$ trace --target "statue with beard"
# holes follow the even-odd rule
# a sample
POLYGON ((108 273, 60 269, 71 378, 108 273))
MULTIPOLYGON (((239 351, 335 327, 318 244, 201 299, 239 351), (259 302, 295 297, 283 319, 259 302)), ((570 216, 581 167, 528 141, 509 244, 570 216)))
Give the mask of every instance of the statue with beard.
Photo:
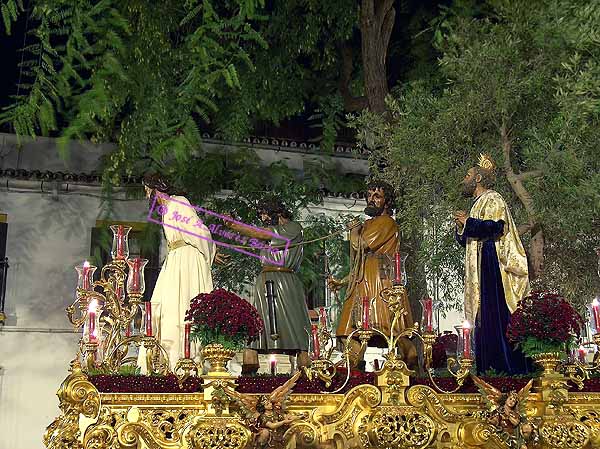
MULTIPOLYGON (((387 305, 379 295, 384 289, 392 286, 392 276, 381 274, 389 273, 394 261, 394 256, 399 247, 399 235, 397 223, 391 216, 394 210, 395 196, 393 188, 385 182, 375 181, 367 186, 367 206, 363 212, 370 217, 364 224, 352 228, 350 232, 351 262, 351 273, 343 280, 328 279, 329 288, 336 290, 347 284, 346 294, 336 334, 343 342, 362 320, 362 299, 366 296, 373 301, 370 316, 370 326, 390 336, 391 324, 391 314, 387 305)), ((417 356, 415 347, 407 338, 399 342, 403 358, 411 368, 417 366, 417 356)), ((357 366, 363 363, 364 351, 359 342, 354 340, 350 342, 352 365, 357 366)), ((406 297, 404 307, 406 314, 398 321, 395 333, 413 324, 411 308, 406 297)), ((383 339, 374 337, 368 345, 387 347, 383 339)))
POLYGON ((292 220, 292 215, 276 197, 261 201, 258 205, 258 212, 263 228, 248 228, 229 221, 225 222, 226 226, 243 235, 264 242, 264 248, 261 252, 263 267, 255 282, 251 303, 256 307, 264 322, 266 329, 244 354, 242 370, 243 374, 251 374, 259 370, 258 353, 283 353, 289 355, 292 366, 294 361, 293 357, 297 356, 297 367, 310 366, 310 359, 307 352, 308 342, 305 329, 310 329, 310 320, 305 298, 304 287, 298 275, 303 256, 303 230, 300 224, 292 220), (277 300, 276 316, 279 337, 275 340, 270 339, 269 328, 269 316, 265 283, 269 280, 273 282, 275 296, 277 300), (286 252, 282 249, 287 245, 284 238, 289 240, 290 244, 286 252), (273 237, 270 233, 276 234, 282 238, 273 237), (277 248, 281 249, 273 252, 277 248))
POLYGON ((517 229, 506 203, 500 194, 490 188, 494 186, 496 166, 490 157, 482 154, 478 165, 469 169, 463 181, 463 196, 474 199, 474 203, 469 213, 458 211, 454 213, 457 241, 466 248, 465 269, 464 304, 465 318, 475 325, 475 345, 477 372, 482 373, 491 369, 511 375, 525 373, 531 369, 520 350, 513 350, 506 337, 506 332, 511 313, 516 310, 518 302, 529 292, 528 267, 526 254, 517 229))

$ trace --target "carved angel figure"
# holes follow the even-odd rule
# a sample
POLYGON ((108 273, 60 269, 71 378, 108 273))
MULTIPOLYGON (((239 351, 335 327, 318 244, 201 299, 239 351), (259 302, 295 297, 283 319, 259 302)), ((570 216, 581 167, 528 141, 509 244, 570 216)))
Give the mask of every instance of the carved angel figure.
POLYGON ((472 375, 473 380, 479 388, 489 409, 488 422, 498 430, 499 436, 511 449, 528 449, 527 443, 532 442, 536 440, 536 433, 534 425, 527 420, 524 403, 533 383, 532 379, 517 393, 514 389, 508 393, 503 393, 491 385, 474 375, 472 375))
POLYGON ((288 413, 285 408, 285 402, 302 373, 298 371, 287 381, 282 385, 274 390, 270 395, 264 395, 256 396, 246 395, 233 391, 228 391, 233 400, 239 405, 242 417, 254 434, 254 443, 253 447, 257 449, 270 448, 280 448, 284 447, 284 435, 292 423, 305 417, 306 416, 288 413))

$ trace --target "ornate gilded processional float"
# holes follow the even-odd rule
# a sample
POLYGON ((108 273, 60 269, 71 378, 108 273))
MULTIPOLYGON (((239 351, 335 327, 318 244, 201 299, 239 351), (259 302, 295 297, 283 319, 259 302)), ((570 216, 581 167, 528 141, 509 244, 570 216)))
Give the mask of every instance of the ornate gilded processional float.
MULTIPOLYGON (((79 278, 75 302, 66 309, 70 322, 84 329, 77 356, 71 363, 70 372, 58 390, 60 414, 47 428, 42 440, 48 449, 184 448, 195 449, 306 448, 340 449, 363 448, 452 449, 489 448, 530 449, 534 448, 577 449, 600 448, 600 382, 595 378, 600 360, 591 363, 561 363, 559 354, 547 354, 537 360, 544 372, 535 379, 488 378, 486 382, 473 375, 468 328, 461 329, 458 358, 447 360, 451 378, 434 378, 430 369, 435 336, 431 324, 431 306, 424 305, 423 329, 416 324, 397 335, 383 335, 389 346, 382 368, 371 374, 350 371, 348 347, 340 363, 332 363, 333 341, 327 321, 321 318, 311 334, 312 367, 292 376, 234 377, 224 368, 230 354, 215 344, 202 354, 212 364, 208 374, 202 376, 188 349, 171 373, 166 352, 152 335, 151 325, 143 334, 132 331, 132 322, 144 302, 144 259, 128 259, 127 227, 114 226, 113 260, 102 268, 99 280, 93 282, 94 267, 87 264, 78 268, 79 278), (395 351, 399 338, 409 338, 419 343, 427 378, 417 378, 395 351), (125 375, 137 363, 136 348, 145 346, 148 376, 125 375)), ((398 284, 382 292, 396 321, 403 316, 405 286, 398 284)), ((362 325, 352 335, 364 344, 378 331, 369 327, 369 303, 365 300, 362 325)), ((594 343, 600 345, 600 335, 594 335, 594 343)))

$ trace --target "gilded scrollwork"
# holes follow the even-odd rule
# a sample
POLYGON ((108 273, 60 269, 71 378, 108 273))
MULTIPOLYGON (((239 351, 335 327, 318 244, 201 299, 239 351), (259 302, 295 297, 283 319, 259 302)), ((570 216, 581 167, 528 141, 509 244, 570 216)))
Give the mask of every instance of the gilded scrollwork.
POLYGON ((117 433, 115 429, 116 418, 111 414, 110 408, 106 407, 102 407, 97 421, 86 429, 83 439, 83 447, 86 449, 116 449, 120 448, 117 439, 117 433))
POLYGON ((178 409, 145 409, 141 411, 141 421, 148 423, 149 427, 156 436, 157 440, 162 443, 174 443, 180 441, 182 432, 194 417, 198 415, 198 411, 194 410, 178 409))
POLYGON ((468 412, 456 412, 445 406, 444 403, 433 389, 427 386, 419 385, 410 388, 407 393, 407 402, 416 407, 422 408, 426 407, 435 414, 437 418, 447 423, 455 423, 464 420, 467 415, 468 417, 468 412))
POLYGON ((434 439, 436 432, 436 424, 430 417, 411 408, 386 407, 382 410, 376 411, 371 417, 368 433, 371 444, 375 447, 383 449, 419 449, 426 448, 434 439))
POLYGON ((319 415, 316 419, 325 425, 341 421, 354 407, 369 408, 374 408, 381 402, 381 392, 379 388, 371 385, 361 385, 356 387, 355 387, 346 394, 342 403, 333 413, 324 413, 319 415))
POLYGON ((187 444, 190 449, 243 449, 249 444, 252 438, 252 432, 240 422, 231 418, 210 418, 198 421, 190 430, 185 437, 187 444))
POLYGON ((549 449, 582 449, 587 445, 590 435, 589 429, 583 424, 577 421, 563 420, 554 420, 549 422, 544 423, 540 429, 540 435, 543 447, 549 449))
POLYGON ((79 422, 80 414, 88 418, 95 418, 98 414, 100 407, 100 397, 98 391, 83 372, 79 360, 72 360, 70 368, 70 373, 61 385, 57 393, 62 414, 53 421, 47 428, 42 440, 48 449, 81 449, 79 422))

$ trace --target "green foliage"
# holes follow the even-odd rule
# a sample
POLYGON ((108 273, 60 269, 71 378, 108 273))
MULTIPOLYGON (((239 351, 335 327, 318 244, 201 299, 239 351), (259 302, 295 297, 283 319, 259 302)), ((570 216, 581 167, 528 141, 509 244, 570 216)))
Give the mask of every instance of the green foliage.
POLYGON ((554 352, 558 352, 566 354, 566 349, 567 345, 564 343, 559 343, 549 340, 541 340, 534 337, 527 337, 526 339, 518 344, 525 355, 530 356, 542 353, 554 352))
POLYGON ((11 34, 11 27, 13 22, 17 20, 18 16, 24 9, 23 0, 5 0, 0 3, 0 10, 2 18, 6 33, 9 35, 11 34))
POLYGON ((149 161, 184 160, 200 145, 200 134, 197 128, 197 119, 207 117, 216 109, 216 99, 226 91, 240 89, 239 66, 254 69, 243 45, 249 42, 259 45, 266 45, 250 25, 257 8, 263 6, 263 0, 254 0, 162 2, 160 9, 151 1, 82 0, 67 2, 60 0, 38 0, 32 2, 31 21, 36 25, 33 31, 36 41, 25 50, 31 57, 23 63, 23 74, 27 79, 21 87, 22 93, 9 108, 0 115, 0 123, 11 123, 19 135, 47 134, 58 130, 60 121, 61 140, 65 150, 69 140, 88 138, 98 142, 117 142, 118 148, 106 163, 104 175, 114 184, 118 184, 120 175, 146 168, 149 161))
MULTIPOLYGON (((399 212, 405 237, 420 243, 416 247, 417 260, 430 271, 439 268, 455 280, 461 281, 461 253, 452 242, 451 210, 471 207, 459 195, 458 184, 468 168, 476 163, 478 154, 483 151, 491 153, 501 169, 496 189, 505 197, 517 224, 538 223, 544 232, 545 269, 539 283, 549 288, 557 288, 580 308, 599 288, 597 275, 589 268, 595 265, 594 247, 600 246, 600 236, 597 231, 600 208, 600 153, 596 147, 600 137, 600 65, 600 47, 597 40, 600 6, 592 3, 582 6, 580 2, 545 0, 533 1, 500 0, 489 2, 485 10, 453 11, 438 22, 438 48, 441 54, 438 78, 417 80, 396 89, 389 103, 393 118, 387 124, 366 113, 354 120, 360 139, 373 147, 372 164, 385 161, 387 166, 378 176, 389 180, 403 191, 399 212), (525 189, 532 199, 532 211, 527 211, 505 175, 506 160, 499 131, 504 124, 510 131, 510 163, 516 174, 527 173, 521 177, 525 189), (430 244, 438 247, 439 260, 431 257, 430 244), (425 231, 433 224, 440 232, 425 231)), ((528 248, 530 235, 524 235, 524 243, 528 248)))
POLYGON ((131 365, 124 365, 120 366, 117 373, 112 373, 109 369, 104 366, 93 368, 87 371, 87 374, 91 376, 96 375, 103 375, 116 374, 124 376, 136 376, 141 375, 141 371, 140 367, 131 365))
POLYGON ((227 335, 219 330, 218 327, 215 329, 208 326, 194 325, 193 329, 190 333, 190 339, 198 342, 203 346, 213 343, 214 344, 221 344, 226 349, 238 351, 242 350, 247 346, 247 342, 245 336, 233 336, 227 335))

